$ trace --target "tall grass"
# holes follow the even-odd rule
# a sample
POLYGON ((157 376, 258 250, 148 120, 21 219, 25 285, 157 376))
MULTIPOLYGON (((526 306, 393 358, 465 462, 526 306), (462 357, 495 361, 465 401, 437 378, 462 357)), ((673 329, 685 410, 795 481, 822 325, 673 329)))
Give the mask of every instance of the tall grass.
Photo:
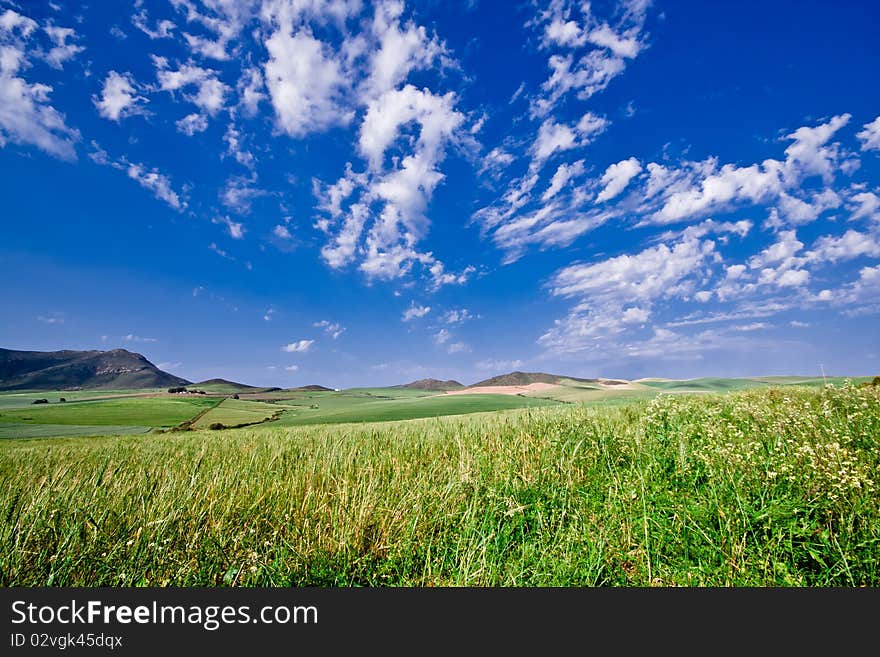
POLYGON ((391 424, 238 430, 107 438, 7 442, 0 447, 0 583, 4 585, 157 585, 592 586, 596 585, 849 586, 880 585, 880 388, 846 386, 840 389, 770 389, 719 396, 668 396, 619 408, 556 407, 391 424))

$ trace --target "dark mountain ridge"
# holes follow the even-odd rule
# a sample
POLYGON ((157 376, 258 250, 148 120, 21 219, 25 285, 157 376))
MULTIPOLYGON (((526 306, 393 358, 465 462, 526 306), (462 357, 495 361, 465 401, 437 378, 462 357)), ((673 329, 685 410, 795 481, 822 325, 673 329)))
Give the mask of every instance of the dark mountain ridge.
POLYGON ((0 390, 59 390, 75 388, 114 388, 119 389, 142 388, 153 388, 188 385, 192 382, 162 371, 142 355, 122 349, 81 351, 67 350, 49 352, 0 349, 0 390))

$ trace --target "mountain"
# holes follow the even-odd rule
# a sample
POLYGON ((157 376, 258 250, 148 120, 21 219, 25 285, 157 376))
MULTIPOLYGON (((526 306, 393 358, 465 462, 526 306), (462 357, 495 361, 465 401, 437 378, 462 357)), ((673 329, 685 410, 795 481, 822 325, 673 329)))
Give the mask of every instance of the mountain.
POLYGON ((563 380, 571 380, 588 383, 596 382, 596 379, 582 379, 574 377, 557 375, 540 372, 532 373, 517 371, 510 373, 496 376, 474 384, 468 387, 501 386, 522 386, 534 383, 543 383, 556 384, 563 380))
POLYGON ((319 385, 315 384, 308 385, 292 388, 286 390, 293 391, 315 391, 313 392, 322 391, 334 391, 334 389, 319 385))
POLYGON ((404 388, 434 391, 443 391, 464 388, 465 386, 458 381, 452 380, 443 381, 429 378, 415 381, 391 387, 396 388, 404 388))
POLYGON ((68 350, 49 352, 8 350, 0 348, 0 390, 32 389, 37 390, 57 390, 73 388, 113 388, 117 389, 148 388, 189 385, 189 381, 160 370, 142 355, 122 349, 106 351, 78 351, 68 350))

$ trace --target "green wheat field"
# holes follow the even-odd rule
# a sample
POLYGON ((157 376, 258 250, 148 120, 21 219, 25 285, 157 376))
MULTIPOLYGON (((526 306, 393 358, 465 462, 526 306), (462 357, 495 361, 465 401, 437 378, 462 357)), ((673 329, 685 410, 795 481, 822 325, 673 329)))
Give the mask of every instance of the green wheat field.
MULTIPOLYGON (((780 386, 695 395, 663 395, 616 404, 543 405, 540 399, 525 408, 387 422, 347 422, 349 410, 340 410, 342 424, 314 424, 309 416, 220 431, 200 428, 215 418, 229 422, 266 418, 273 406, 220 405, 210 399, 183 402, 204 413, 191 431, 0 440, 0 586, 771 586, 880 586, 880 387, 850 383, 834 387, 780 386)), ((27 427, 32 413, 52 413, 51 426, 101 425, 74 405, 30 410, 8 402, 3 414, 8 426, 27 427)), ((105 406, 104 425, 156 426, 155 407, 143 403, 140 415, 105 406)), ((169 405, 168 427, 193 409, 169 405)), ((303 403, 305 411, 336 413, 331 404, 303 403)))

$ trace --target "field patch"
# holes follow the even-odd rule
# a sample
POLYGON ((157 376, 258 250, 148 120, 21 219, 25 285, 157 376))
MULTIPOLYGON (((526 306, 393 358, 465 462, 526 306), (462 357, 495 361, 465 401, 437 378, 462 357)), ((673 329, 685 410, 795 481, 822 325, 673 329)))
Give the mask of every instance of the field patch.
POLYGON ((192 398, 136 397, 35 405, 27 407, 0 411, 0 424, 53 425, 105 426, 144 426, 162 428, 173 427, 196 416, 200 412, 216 404, 218 399, 200 396, 192 398))
POLYGON ((287 426, 326 423, 379 422, 475 413, 549 405, 559 402, 531 397, 487 394, 455 395, 434 395, 395 399, 357 398, 337 398, 327 405, 324 400, 292 407, 278 420, 277 425, 287 426))
POLYGON ((142 434, 151 431, 152 427, 141 426, 91 425, 43 424, 14 424, 0 423, 0 440, 32 438, 40 438, 74 436, 88 436, 134 434, 142 434))
POLYGON ((224 400, 218 405, 200 417, 191 425, 191 429, 205 429, 217 424, 221 424, 225 427, 234 427, 260 423, 284 411, 284 407, 280 407, 276 405, 257 401, 250 401, 229 398, 224 400))
POLYGON ((541 382, 535 382, 524 385, 496 386, 477 386, 473 387, 447 391, 443 394, 450 395, 494 394, 507 395, 525 395, 531 393, 555 390, 561 387, 561 385, 541 382))

